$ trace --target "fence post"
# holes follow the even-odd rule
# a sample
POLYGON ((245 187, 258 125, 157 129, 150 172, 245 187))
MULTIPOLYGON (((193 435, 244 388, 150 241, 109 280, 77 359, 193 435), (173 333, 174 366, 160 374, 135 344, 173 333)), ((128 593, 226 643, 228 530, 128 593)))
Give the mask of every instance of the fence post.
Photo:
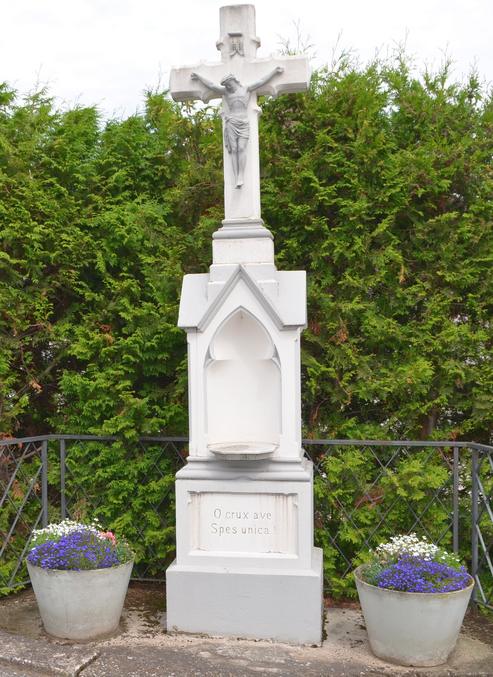
MULTIPOLYGON (((472 532, 471 533, 471 573, 476 585, 477 583, 478 569, 478 533, 477 529, 478 515, 478 481, 479 463, 478 452, 476 449, 472 449, 472 454, 471 477, 472 481, 471 494, 471 499, 472 503, 471 508, 472 532)), ((477 603, 476 586, 475 584, 473 591, 471 601, 475 604, 477 603)))
POLYGON ((62 520, 66 519, 67 515, 66 500, 65 487, 66 465, 66 443, 65 439, 60 439, 59 451, 60 461, 60 484, 61 516, 62 520))
POLYGON ((48 513, 48 441, 46 440, 42 441, 41 455, 42 470, 41 473, 41 489, 42 511, 42 525, 43 527, 47 526, 49 514, 48 513))
POLYGON ((453 446, 453 520, 452 524, 453 532, 453 552, 458 555, 459 549, 459 450, 457 446, 453 446))

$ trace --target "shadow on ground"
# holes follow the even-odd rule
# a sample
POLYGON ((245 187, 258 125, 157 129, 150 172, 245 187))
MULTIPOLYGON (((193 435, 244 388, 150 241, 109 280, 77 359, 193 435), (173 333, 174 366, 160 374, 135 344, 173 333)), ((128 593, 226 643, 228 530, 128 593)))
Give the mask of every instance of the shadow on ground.
POLYGON ((363 619, 357 605, 327 608, 327 637, 322 647, 299 647, 268 642, 181 635, 168 635, 165 630, 166 621, 164 587, 155 585, 132 584, 129 589, 120 628, 117 634, 98 641, 79 643, 54 639, 44 633, 32 591, 28 590, 0 600, 0 677, 63 675, 70 677, 126 677, 236 677, 258 675, 289 677, 335 675, 343 677, 366 675, 416 675, 493 676, 493 621, 474 613, 468 614, 456 649, 447 664, 438 668, 417 669, 400 667, 383 662, 372 655, 368 646, 363 619))

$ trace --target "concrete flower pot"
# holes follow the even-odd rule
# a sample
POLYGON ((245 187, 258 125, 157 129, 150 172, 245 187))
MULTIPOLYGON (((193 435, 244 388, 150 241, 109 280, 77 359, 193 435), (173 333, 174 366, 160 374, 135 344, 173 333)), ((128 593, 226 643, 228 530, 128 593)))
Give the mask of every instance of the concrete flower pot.
POLYGON ((45 630, 56 637, 78 640, 87 640, 116 631, 119 623, 133 565, 133 560, 121 565, 109 568, 79 571, 46 569, 26 563, 45 630))
POLYGON ((455 646, 474 585, 472 577, 468 587, 458 591, 442 593, 425 593, 403 592, 376 587, 365 582, 361 577, 361 566, 354 571, 357 588, 372 651, 378 657, 391 662, 406 666, 429 667, 445 663, 455 646))

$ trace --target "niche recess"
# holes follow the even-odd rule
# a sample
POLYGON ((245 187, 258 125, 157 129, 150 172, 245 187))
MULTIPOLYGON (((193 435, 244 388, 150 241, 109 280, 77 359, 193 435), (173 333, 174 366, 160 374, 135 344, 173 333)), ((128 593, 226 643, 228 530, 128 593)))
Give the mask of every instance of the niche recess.
POLYGON ((205 394, 206 420, 209 450, 219 456, 243 460, 266 458, 272 455, 278 446, 281 432, 281 376, 279 360, 275 346, 264 326, 245 309, 239 308, 226 319, 216 332, 210 344, 205 363, 205 394))

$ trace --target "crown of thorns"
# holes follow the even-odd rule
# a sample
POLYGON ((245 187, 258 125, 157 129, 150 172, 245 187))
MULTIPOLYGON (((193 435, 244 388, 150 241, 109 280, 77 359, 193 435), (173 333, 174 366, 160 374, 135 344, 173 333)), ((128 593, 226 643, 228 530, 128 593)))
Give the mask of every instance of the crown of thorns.
POLYGON ((221 85, 225 85, 228 81, 235 80, 233 81, 239 82, 238 78, 234 75, 232 74, 228 74, 222 79, 220 83, 221 85))

